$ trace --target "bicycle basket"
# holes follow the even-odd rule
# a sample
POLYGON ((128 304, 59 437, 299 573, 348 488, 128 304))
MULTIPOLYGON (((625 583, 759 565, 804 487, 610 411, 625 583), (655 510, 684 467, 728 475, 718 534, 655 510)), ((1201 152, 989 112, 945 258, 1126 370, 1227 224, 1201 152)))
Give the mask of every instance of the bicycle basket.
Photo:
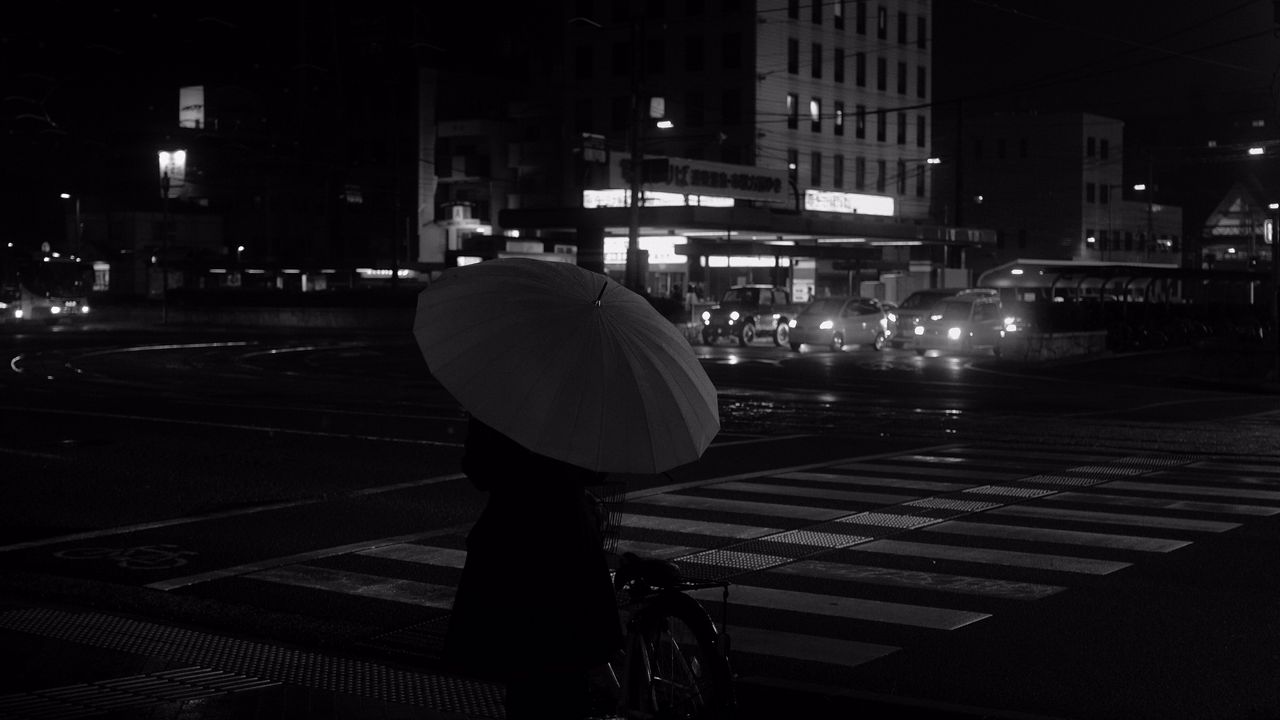
POLYGON ((603 539, 603 549, 610 554, 616 554, 622 527, 622 518, 627 492, 625 481, 608 478, 604 482, 589 486, 588 491, 595 500, 598 512, 601 532, 603 539))

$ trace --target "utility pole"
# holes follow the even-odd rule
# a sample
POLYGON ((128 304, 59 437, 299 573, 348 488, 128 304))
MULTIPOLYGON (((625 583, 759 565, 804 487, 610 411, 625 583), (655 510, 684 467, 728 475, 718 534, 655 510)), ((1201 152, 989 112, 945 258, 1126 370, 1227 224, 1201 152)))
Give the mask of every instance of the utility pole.
POLYGON ((161 246, 159 262, 162 279, 162 324, 167 324, 168 318, 168 310, 167 295, 168 289, 167 256, 169 244, 170 222, 171 224, 169 195, 170 187, 170 177, 166 169, 161 176, 162 206, 162 217, 161 246))
POLYGON ((642 135, 647 111, 643 97, 642 79, 644 54, 641 19, 637 17, 633 20, 632 33, 633 53, 632 64, 632 114, 629 140, 630 174, 628 243, 625 261, 624 285, 633 291, 640 292, 644 291, 644 283, 640 275, 639 236, 641 197, 643 189, 643 166, 642 135))

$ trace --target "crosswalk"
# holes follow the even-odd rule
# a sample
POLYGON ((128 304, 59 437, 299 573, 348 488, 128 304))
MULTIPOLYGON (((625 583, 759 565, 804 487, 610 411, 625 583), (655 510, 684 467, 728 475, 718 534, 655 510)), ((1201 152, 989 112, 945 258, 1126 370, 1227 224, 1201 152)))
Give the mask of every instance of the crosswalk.
MULTIPOLYGON (((635 496, 625 501, 619 550, 674 560, 689 576, 730 581, 728 603, 736 667, 790 666, 797 674, 809 667, 852 668, 1064 593, 1280 511, 1280 469, 1247 458, 1064 451, 1041 447, 1011 448, 961 445, 715 480, 635 496)), ((252 571, 238 580, 424 608, 446 617, 465 552, 460 534, 388 544, 344 555, 341 563, 302 562, 252 571)), ((717 617, 725 597, 718 588, 694 592, 717 617)))

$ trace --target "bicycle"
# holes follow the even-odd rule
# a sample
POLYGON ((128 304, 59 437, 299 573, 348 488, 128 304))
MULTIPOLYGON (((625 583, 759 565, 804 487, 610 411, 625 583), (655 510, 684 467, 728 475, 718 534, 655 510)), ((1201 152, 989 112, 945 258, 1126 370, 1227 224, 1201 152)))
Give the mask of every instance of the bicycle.
POLYGON ((644 558, 630 552, 616 554, 617 532, 625 494, 619 494, 610 501, 600 501, 607 508, 604 521, 610 528, 606 535, 606 548, 618 561, 613 580, 624 628, 624 649, 609 663, 598 680, 612 708, 612 716, 633 720, 727 720, 733 716, 735 701, 729 657, 729 639, 724 620, 727 614, 728 581, 703 581, 686 579, 675 562, 653 558, 644 558), (715 587, 723 588, 722 622, 719 628, 709 614, 687 591, 715 587))

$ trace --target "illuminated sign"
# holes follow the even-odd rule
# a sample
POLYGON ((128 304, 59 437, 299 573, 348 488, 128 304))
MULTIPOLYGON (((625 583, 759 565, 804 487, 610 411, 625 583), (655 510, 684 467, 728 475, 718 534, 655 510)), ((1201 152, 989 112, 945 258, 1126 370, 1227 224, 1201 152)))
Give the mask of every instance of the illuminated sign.
MULTIPOLYGON (((644 185, 646 195, 656 192, 665 192, 681 195, 724 197, 764 202, 789 202, 791 193, 786 170, 675 158, 661 158, 649 157, 648 160, 666 160, 665 173, 655 178, 647 167, 644 185)), ((607 187, 612 189, 629 187, 631 162, 629 157, 614 154, 610 160, 607 187)))
MULTIPOLYGON (((685 263, 687 258, 674 252, 674 245, 687 242, 687 238, 680 236, 640 236, 638 240, 638 248, 649 253, 648 261, 650 265, 655 265, 685 263)), ((604 253, 606 265, 624 266, 626 261, 626 253, 629 241, 628 237, 604 237, 604 253)))
POLYGON ((865 194, 835 192, 806 189, 804 203, 806 210, 816 211, 863 214, 868 215, 892 216, 896 213, 894 197, 865 194))
MULTIPOLYGON (((647 207, 690 206, 713 207, 732 207, 734 200, 729 197, 698 195, 687 195, 665 192, 646 191, 642 197, 642 204, 647 207)), ((583 208, 618 208, 629 207, 629 198, 630 194, 628 190, 583 190, 583 208)))

